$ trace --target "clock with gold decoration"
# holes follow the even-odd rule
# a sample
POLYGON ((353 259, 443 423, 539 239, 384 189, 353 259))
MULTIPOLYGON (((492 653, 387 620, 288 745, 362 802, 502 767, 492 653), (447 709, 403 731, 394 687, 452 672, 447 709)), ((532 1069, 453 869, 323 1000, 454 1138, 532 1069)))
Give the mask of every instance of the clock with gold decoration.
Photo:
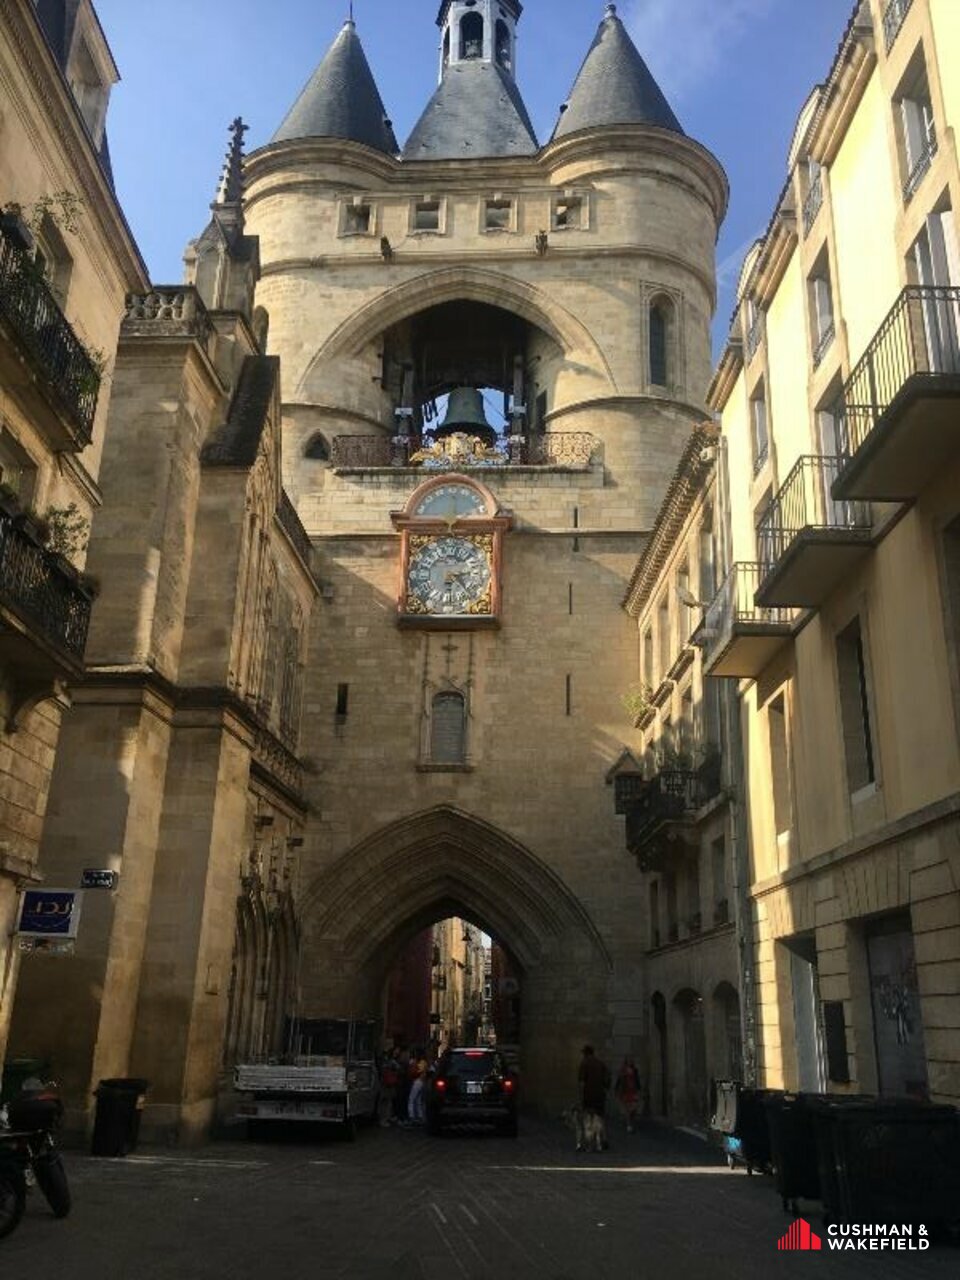
POLYGON ((429 480, 415 491, 403 512, 393 513, 394 526, 402 533, 398 619, 401 625, 449 630, 498 625, 500 619, 502 540, 512 518, 501 512, 491 491, 471 478, 448 474, 429 480))

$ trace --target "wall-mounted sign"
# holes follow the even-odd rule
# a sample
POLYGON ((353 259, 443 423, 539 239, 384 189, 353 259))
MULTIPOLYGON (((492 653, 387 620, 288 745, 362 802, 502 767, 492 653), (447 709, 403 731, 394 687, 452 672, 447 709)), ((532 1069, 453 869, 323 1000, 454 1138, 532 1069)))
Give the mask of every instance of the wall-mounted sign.
POLYGON ((94 889, 115 890, 118 884, 119 874, 114 870, 86 869, 81 874, 81 889, 94 889))
POLYGON ((82 903, 83 893, 79 890, 41 888, 25 890, 22 897, 16 931, 19 935, 37 939, 76 939, 82 903))

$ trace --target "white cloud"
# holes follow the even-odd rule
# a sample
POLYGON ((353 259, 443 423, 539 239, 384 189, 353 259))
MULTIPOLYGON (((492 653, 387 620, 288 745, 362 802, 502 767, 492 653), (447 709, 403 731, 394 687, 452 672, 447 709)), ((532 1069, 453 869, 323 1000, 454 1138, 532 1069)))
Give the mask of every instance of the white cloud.
POLYGON ((752 23, 770 12, 780 0, 631 0, 622 16, 634 40, 668 98, 681 102, 695 86, 712 77, 752 23))

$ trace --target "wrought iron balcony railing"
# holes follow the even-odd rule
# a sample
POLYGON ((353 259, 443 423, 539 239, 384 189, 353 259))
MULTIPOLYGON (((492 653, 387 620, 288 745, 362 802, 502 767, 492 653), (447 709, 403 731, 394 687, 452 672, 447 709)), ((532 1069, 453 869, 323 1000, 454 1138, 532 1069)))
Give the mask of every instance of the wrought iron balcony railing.
POLYGON ((903 291, 844 386, 841 417, 838 423, 838 444, 841 469, 856 454, 905 386, 914 378, 933 379, 945 375, 960 376, 960 287, 907 286, 903 291))
POLYGON ((58 556, 39 545, 20 525, 17 517, 0 509, 0 600, 27 625, 36 628, 43 638, 78 661, 83 659, 91 613, 93 594, 81 585, 75 572, 58 556))
POLYGON ((938 151, 938 143, 935 129, 931 126, 925 144, 913 164, 903 187, 903 197, 905 202, 909 203, 918 189, 924 177, 929 170, 938 151))
POLYGON ((839 458, 809 454, 798 460, 757 525, 757 547, 760 561, 768 569, 781 560, 799 535, 806 530, 867 529, 871 527, 870 507, 866 503, 834 500, 831 495, 831 487, 839 471, 839 458))
POLYGON ((796 609, 783 607, 765 607, 755 603, 756 590, 770 568, 768 564, 756 562, 737 562, 731 568, 719 590, 707 609, 700 626, 694 634, 693 641, 705 650, 708 666, 711 654, 726 643, 736 625, 752 626, 791 627, 796 617, 796 609))
POLYGON ((765 329, 765 317, 763 311, 758 310, 747 332, 746 343, 746 357, 748 362, 754 358, 763 340, 765 329))
POLYGON ((641 870, 651 870, 656 861, 656 853, 650 847, 666 824, 688 820, 722 791, 720 756, 709 759, 696 769, 664 769, 643 784, 636 799, 626 806, 626 843, 628 851, 637 857, 641 870))
POLYGON ((600 443, 595 436, 585 432, 566 433, 549 433, 504 441, 491 448, 438 444, 416 436, 403 437, 344 435, 334 437, 331 443, 330 462, 335 469, 353 469, 414 466, 425 469, 533 466, 587 470, 600 443))
POLYGON ((890 0, 883 14, 883 23, 886 51, 889 53, 900 31, 907 14, 912 4, 912 0, 890 0))
POLYGON ((823 204, 823 186, 822 173, 818 172, 816 176, 811 183, 803 203, 802 213, 804 232, 804 236, 809 236, 818 216, 823 204))
POLYGON ((27 252, 4 227, 0 225, 0 316, 10 326, 22 351, 72 426, 71 434, 78 449, 90 444, 101 382, 100 371, 70 325, 38 268, 27 252))
POLYGON ((835 336, 835 325, 832 318, 825 327, 816 344, 813 353, 813 363, 814 369, 818 369, 826 354, 833 343, 835 336))

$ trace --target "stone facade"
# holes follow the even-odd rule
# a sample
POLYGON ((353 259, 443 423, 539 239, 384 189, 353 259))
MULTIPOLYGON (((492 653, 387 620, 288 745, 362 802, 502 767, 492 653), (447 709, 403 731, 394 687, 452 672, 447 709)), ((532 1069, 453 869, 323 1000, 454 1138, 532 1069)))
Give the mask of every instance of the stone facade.
POLYGON ((748 806, 759 1080, 770 1086, 921 1095, 955 1103, 960 1095, 960 781, 957 620, 960 453, 951 419, 956 413, 957 210, 960 184, 955 148, 957 27, 953 6, 928 0, 905 4, 857 4, 827 83, 814 91, 799 120, 789 160, 791 177, 766 235, 744 263, 738 311, 710 396, 722 419, 721 462, 728 487, 729 577, 706 615, 703 641, 707 671, 737 678, 748 806))
MULTIPOLYGON (((77 575, 84 565, 90 518, 103 501, 98 478, 111 391, 111 370, 126 292, 146 287, 145 271, 114 196, 104 142, 106 107, 117 73, 89 2, 78 4, 69 31, 46 31, 31 0, 11 0, 0 15, 0 295, 0 535, 3 545, 0 599, 0 1064, 4 1059, 20 957, 12 940, 18 911, 18 890, 40 883, 39 848, 68 689, 81 675, 93 587, 77 575)), ((60 974, 65 960, 46 960, 60 974)))

